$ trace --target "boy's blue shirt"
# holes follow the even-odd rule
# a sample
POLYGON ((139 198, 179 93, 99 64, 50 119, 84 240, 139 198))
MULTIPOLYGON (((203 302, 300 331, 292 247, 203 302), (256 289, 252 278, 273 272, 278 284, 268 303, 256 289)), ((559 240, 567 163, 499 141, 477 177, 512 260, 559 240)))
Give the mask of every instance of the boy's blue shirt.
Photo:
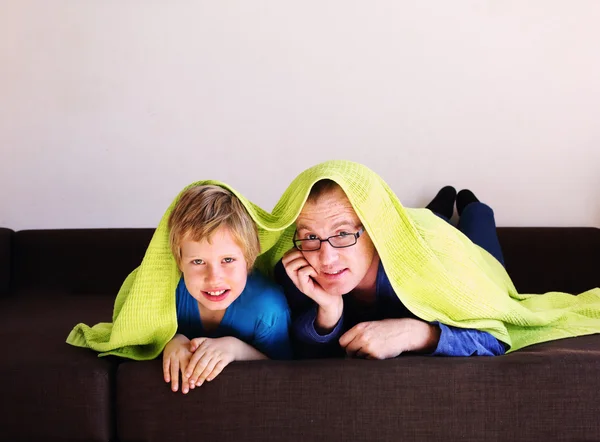
POLYGON ((197 302, 188 291, 182 276, 176 289, 176 305, 178 328, 177 333, 182 334, 191 339, 198 337, 206 337, 215 338, 229 336, 235 337, 245 342, 272 359, 292 359, 292 349, 289 335, 290 321, 290 311, 284 294, 280 286, 265 277, 255 270, 249 274, 245 288, 237 299, 228 307, 222 320, 217 329, 211 332, 206 332, 202 325, 197 302))

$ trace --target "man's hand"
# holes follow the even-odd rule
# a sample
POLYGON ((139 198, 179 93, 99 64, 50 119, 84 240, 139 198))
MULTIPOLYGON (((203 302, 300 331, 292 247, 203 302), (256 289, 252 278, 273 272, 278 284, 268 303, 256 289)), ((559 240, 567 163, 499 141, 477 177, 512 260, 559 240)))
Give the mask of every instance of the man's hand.
POLYGON ((433 351, 437 347, 441 331, 438 327, 416 319, 408 318, 401 318, 359 323, 340 337, 339 342, 349 356, 356 357, 363 357, 369 359, 386 359, 393 358, 406 351, 433 351))
POLYGON ((335 296, 328 293, 320 286, 316 280, 317 272, 304 257, 301 251, 294 248, 285 253, 282 259, 283 264, 287 274, 297 288, 303 293, 314 301, 319 306, 316 323, 317 328, 323 333, 327 333, 333 329, 341 317, 343 310, 343 301, 341 296, 335 296))
POLYGON ((189 339, 183 335, 178 334, 169 341, 163 352, 163 374, 165 382, 171 382, 172 391, 176 392, 179 387, 179 373, 181 370, 182 378, 182 393, 187 394, 189 390, 189 383, 184 373, 189 363, 192 353, 189 348, 189 339))
POLYGON ((283 254, 282 262, 287 274, 297 288, 307 296, 315 301, 320 306, 328 308, 335 304, 340 297, 328 294, 316 281, 317 272, 304 257, 301 251, 294 248, 283 254))

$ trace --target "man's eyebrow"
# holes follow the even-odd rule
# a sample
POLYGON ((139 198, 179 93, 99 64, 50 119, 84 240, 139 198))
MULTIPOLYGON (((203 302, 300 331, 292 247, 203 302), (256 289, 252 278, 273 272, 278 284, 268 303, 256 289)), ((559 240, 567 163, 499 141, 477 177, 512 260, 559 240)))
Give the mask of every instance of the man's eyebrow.
MULTIPOLYGON (((350 226, 357 227, 357 224, 351 220, 347 219, 343 219, 331 225, 331 229, 334 230, 342 226, 346 225, 350 226)), ((297 230, 307 230, 309 231, 314 230, 309 227, 303 224, 297 224, 297 230)))
POLYGON ((355 222, 345 219, 347 220, 341 220, 338 222, 337 222, 332 225, 332 229, 334 230, 342 226, 346 225, 354 227, 354 228, 358 226, 357 225, 355 222))
POLYGON ((312 230, 309 227, 303 224, 297 224, 296 229, 299 230, 312 230))

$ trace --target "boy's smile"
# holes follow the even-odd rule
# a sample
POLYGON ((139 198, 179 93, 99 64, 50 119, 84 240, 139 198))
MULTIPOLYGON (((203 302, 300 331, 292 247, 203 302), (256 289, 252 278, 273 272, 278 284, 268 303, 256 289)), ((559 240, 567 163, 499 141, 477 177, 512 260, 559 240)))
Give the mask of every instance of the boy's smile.
POLYGON ((243 251, 227 228, 222 227, 215 231, 209 240, 195 241, 185 238, 181 243, 181 269, 187 289, 198 302, 201 318, 212 312, 223 311, 240 296, 246 285, 248 271, 247 264, 243 251))

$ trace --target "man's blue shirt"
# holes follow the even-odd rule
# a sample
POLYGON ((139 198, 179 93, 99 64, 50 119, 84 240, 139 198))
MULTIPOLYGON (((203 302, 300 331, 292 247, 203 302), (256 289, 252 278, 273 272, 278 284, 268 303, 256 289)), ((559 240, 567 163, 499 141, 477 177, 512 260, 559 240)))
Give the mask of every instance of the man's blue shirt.
MULTIPOLYGON (((292 311, 293 319, 292 327, 298 355, 302 357, 322 357, 341 356, 345 354, 338 341, 345 332, 360 322, 374 321, 393 318, 410 318, 419 319, 406 308, 394 291, 381 263, 379 265, 377 276, 376 300, 372 307, 357 304, 350 296, 343 296, 344 309, 341 317, 334 329, 326 335, 320 335, 316 330, 314 325, 317 314, 317 307, 316 303, 299 291, 287 275, 280 260, 275 269, 275 275, 278 282, 282 285, 292 311)), ((459 356, 491 356, 505 354, 505 346, 489 333, 472 329, 462 329, 435 322, 441 329, 440 337, 437 348, 431 355, 459 356)))

